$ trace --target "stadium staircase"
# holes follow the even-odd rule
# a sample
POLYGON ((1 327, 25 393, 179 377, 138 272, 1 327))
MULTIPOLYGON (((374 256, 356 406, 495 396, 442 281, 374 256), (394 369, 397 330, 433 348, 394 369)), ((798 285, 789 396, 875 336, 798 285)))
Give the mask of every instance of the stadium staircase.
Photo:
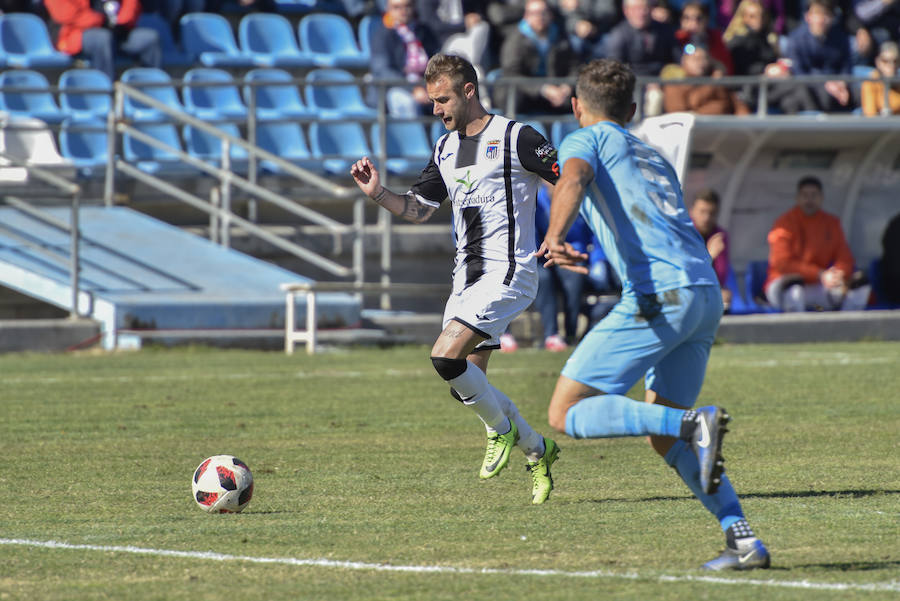
MULTIPOLYGON (((221 246, 125 207, 84 207, 79 210, 81 232, 79 313, 100 321, 104 348, 135 347, 143 340, 212 339, 273 339, 280 345, 284 327, 285 299, 279 287, 282 283, 310 281, 280 267, 221 246)), ((4 206, 0 210, 0 286, 57 307, 70 307, 73 292, 70 277, 70 208, 46 208, 37 213, 4 206)), ((349 294, 321 294, 319 302, 319 325, 324 328, 347 328, 360 325, 360 302, 349 294)), ((305 300, 299 298, 297 311, 303 313, 305 300)))

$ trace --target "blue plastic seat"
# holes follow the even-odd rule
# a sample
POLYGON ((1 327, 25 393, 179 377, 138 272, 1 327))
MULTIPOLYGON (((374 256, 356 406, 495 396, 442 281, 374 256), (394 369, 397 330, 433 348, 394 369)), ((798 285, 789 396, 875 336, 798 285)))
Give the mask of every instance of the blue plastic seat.
POLYGON ((435 119, 437 120, 433 121, 429 129, 430 131, 430 137, 432 144, 436 144, 440 137, 449 132, 448 131, 441 120, 435 119))
POLYGON ((305 14, 318 9, 318 0, 274 0, 276 8, 278 13, 291 14, 305 14))
POLYGON ((70 115, 81 117, 96 117, 105 118, 111 109, 112 99, 112 84, 106 73, 95 69, 71 69, 61 74, 58 84, 60 91, 59 99, 61 109, 70 115))
POLYGON ((352 74, 345 70, 334 68, 321 68, 310 71, 306 76, 307 83, 305 90, 307 104, 323 119, 364 118, 375 118, 377 112, 366 104, 352 74), (326 82, 347 82, 346 85, 314 85, 326 82))
POLYGON ((254 65, 253 58, 243 53, 238 47, 231 25, 223 15, 212 13, 196 12, 183 15, 180 20, 181 40, 187 55, 205 66, 212 67, 249 67, 254 65))
POLYGON ((747 265, 745 276, 745 298, 748 306, 750 306, 753 312, 781 312, 778 308, 771 306, 768 302, 765 294, 764 287, 768 274, 768 261, 750 261, 747 265))
POLYGON ((214 121, 218 121, 222 119, 246 119, 247 111, 237 86, 230 73, 221 69, 211 68, 195 68, 186 72, 183 79, 185 84, 183 91, 184 107, 190 113, 200 119, 214 121), (215 86, 197 84, 212 83, 222 84, 215 86))
POLYGON ((60 153, 71 162, 77 168, 80 175, 84 177, 94 177, 103 175, 107 166, 108 156, 108 139, 106 121, 98 117, 83 116, 66 118, 60 127, 59 140, 60 153))
MULTIPOLYGON (((132 86, 161 103, 173 109, 184 110, 176 90, 168 73, 160 69, 147 67, 133 67, 125 71, 120 78, 121 82, 132 86), (144 85, 146 84, 160 84, 158 85, 144 85)), ((124 98, 123 109, 125 116, 135 120, 148 121, 152 120, 157 121, 169 120, 168 116, 159 110, 136 100, 126 94, 124 98)))
POLYGON ((552 123, 550 131, 552 144, 558 148, 566 135, 580 128, 579 123, 573 119, 556 120, 552 123))
POLYGON ((243 52, 252 57, 255 65, 267 67, 309 67, 314 66, 311 56, 301 51, 292 28, 288 20, 279 14, 263 13, 251 13, 244 16, 240 22, 238 32, 240 45, 243 52))
MULTIPOLYGON (((222 140, 212 134, 187 125, 184 129, 185 150, 191 155, 218 166, 222 166, 222 140)), ((248 152, 243 146, 231 145, 229 149, 230 167, 231 171, 246 173, 249 161, 248 152)), ((237 125, 230 123, 219 123, 215 127, 236 138, 241 138, 237 125)))
POLYGON ((141 13, 136 26, 149 28, 158 32, 162 54, 162 62, 163 66, 183 67, 193 64, 193 60, 176 44, 172 34, 172 28, 166 20, 156 13, 141 13))
MULTIPOLYGON (((321 161, 314 159, 300 125, 292 122, 282 123, 275 123, 262 121, 257 123, 256 136, 256 142, 259 147, 303 168, 315 171, 321 171, 321 161)), ((282 169, 270 161, 264 160, 259 165, 267 172, 278 174, 284 173, 282 169)))
POLYGON ((11 70, 0 73, 0 109, 9 113, 13 116, 37 118, 48 123, 59 123, 67 116, 61 110, 50 91, 48 81, 42 73, 30 70, 11 70))
POLYGON ((373 156, 363 128, 359 123, 342 121, 329 121, 327 122, 315 122, 310 125, 309 134, 310 147, 315 158, 320 160, 325 170, 330 173, 338 175, 348 175, 352 163, 364 156, 373 156))
POLYGON ((68 55, 58 51, 54 48, 45 22, 35 14, 27 13, 8 13, 0 15, 0 57, 6 66, 25 68, 64 68, 71 65, 73 59, 68 55))
POLYGON ((315 65, 322 67, 361 68, 369 67, 369 58, 362 53, 357 45, 352 26, 345 18, 337 14, 315 13, 303 17, 300 21, 298 27, 298 37, 301 49, 310 55, 315 65))
MULTIPOLYGON (((139 140, 126 132, 122 137, 122 148, 124 157, 126 161, 133 164, 139 169, 151 174, 182 175, 194 175, 198 174, 198 169, 187 164, 174 152, 158 148, 139 140)), ((184 151, 176 128, 173 124, 167 123, 157 124, 135 123, 134 127, 143 133, 160 141, 170 147, 184 151)))
MULTIPOLYGON (((396 175, 407 176, 416 176, 424 169, 432 155, 432 148, 423 125, 417 122, 388 122, 385 131, 385 141, 387 158, 386 165, 389 172, 396 175)), ((378 123, 374 123, 371 129, 371 148, 377 152, 380 148, 380 135, 381 129, 378 123)))
POLYGON ((382 20, 380 15, 366 14, 360 21, 357 28, 357 35, 360 51, 367 60, 371 60, 371 40, 375 29, 383 26, 382 20))
POLYGON ((298 87, 291 82, 292 76, 284 70, 271 68, 259 68, 247 72, 244 77, 244 81, 259 84, 252 86, 244 86, 244 96, 245 102, 249 108, 251 101, 251 94, 255 93, 255 105, 257 117, 261 119, 302 119, 315 117, 316 113, 305 104, 300 95, 298 87))

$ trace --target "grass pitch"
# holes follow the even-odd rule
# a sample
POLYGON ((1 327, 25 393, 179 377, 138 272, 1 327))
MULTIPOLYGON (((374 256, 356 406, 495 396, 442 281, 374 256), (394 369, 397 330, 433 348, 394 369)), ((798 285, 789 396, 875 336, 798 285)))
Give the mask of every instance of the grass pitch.
MULTIPOLYGON (((38 600, 109 599, 344 599, 730 599, 884 599, 900 597, 900 369, 900 345, 887 343, 714 347, 700 404, 723 404, 734 418, 724 448, 729 473, 752 525, 773 553, 772 570, 709 575, 696 568, 721 550, 724 538, 716 522, 642 439, 576 441, 557 435, 563 453, 553 470, 557 488, 544 506, 530 506, 530 480, 518 451, 502 476, 482 483, 477 476, 484 445, 483 429, 474 414, 453 401, 432 368, 426 347, 340 350, 313 356, 190 348, 117 354, 0 355, 0 599, 38 600), (208 515, 193 505, 190 480, 194 468, 205 456, 232 453, 250 464, 256 485, 253 503, 240 515, 208 515)), ((510 395, 536 429, 549 436, 545 408, 565 355, 528 350, 491 358, 490 380, 510 395)))

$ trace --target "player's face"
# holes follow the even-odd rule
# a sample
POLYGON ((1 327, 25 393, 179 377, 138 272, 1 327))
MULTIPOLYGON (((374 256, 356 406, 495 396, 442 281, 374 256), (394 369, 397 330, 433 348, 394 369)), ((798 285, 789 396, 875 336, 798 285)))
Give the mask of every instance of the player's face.
POLYGON ((433 114, 441 119, 447 131, 464 130, 467 123, 467 105, 466 98, 457 93, 450 79, 443 75, 433 82, 425 85, 429 97, 433 103, 433 114))
POLYGON ((806 215, 812 215, 821 209, 823 202, 823 193, 816 185, 804 185, 798 190, 796 198, 797 204, 806 215))

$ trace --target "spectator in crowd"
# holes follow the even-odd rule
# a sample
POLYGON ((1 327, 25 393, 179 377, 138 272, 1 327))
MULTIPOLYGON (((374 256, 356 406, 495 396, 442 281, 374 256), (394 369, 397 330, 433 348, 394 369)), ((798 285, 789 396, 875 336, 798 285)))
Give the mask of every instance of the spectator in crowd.
POLYGON ((731 55, 736 75, 759 75, 764 73, 767 67, 778 60, 778 36, 770 27, 770 16, 760 0, 742 0, 738 6, 735 16, 728 25, 723 37, 731 55))
MULTIPOLYGON (((500 62, 504 77, 529 77, 556 78, 574 75, 579 61, 561 27, 553 21, 553 14, 545 0, 527 0, 524 16, 516 31, 509 35, 503 43, 500 62)), ((572 88, 569 83, 535 83, 516 86, 516 111, 524 113, 569 113, 572 88)), ((511 90, 508 86, 499 86, 497 94, 498 106, 505 108, 507 104, 506 99, 511 90)))
MULTIPOLYGON (((604 39, 605 52, 604 56, 630 65, 636 76, 658 76, 665 65, 679 62, 678 50, 674 28, 668 24, 651 18, 651 8, 648 0, 623 0, 623 11, 625 19, 610 31, 604 39)), ((663 107, 663 92, 658 84, 649 84, 645 87, 643 109, 643 114, 649 116, 659 114, 663 107)))
POLYGON ((882 255, 880 264, 881 290, 884 296, 884 300, 893 304, 900 305, 900 212, 891 219, 884 231, 882 239, 882 255))
POLYGON ((484 75, 490 38, 490 26, 484 16, 480 3, 469 0, 416 0, 416 13, 420 15, 432 15, 429 23, 443 52, 464 57, 475 66, 480 78, 484 75))
POLYGON ((374 79, 405 79, 412 84, 412 88, 395 88, 389 91, 389 112, 395 116, 413 116, 430 113, 431 103, 422 81, 428 59, 439 50, 438 40, 429 26, 416 18, 412 0, 388 0, 386 6, 387 10, 383 16, 384 27, 376 27, 372 32, 370 71, 374 79), (409 89, 409 94, 402 93, 409 89))
MULTIPOLYGON (((739 99, 736 92, 720 85, 710 84, 668 83, 664 86, 664 111, 669 112, 686 111, 700 114, 719 115, 730 114, 743 115, 750 113, 748 106, 739 99)), ((680 64, 685 77, 711 77, 714 73, 708 50, 699 43, 688 43, 684 48, 680 64)))
POLYGON ((517 30, 518 25, 524 15, 526 0, 488 0, 485 4, 485 13, 492 30, 492 39, 496 41, 496 45, 493 49, 499 57, 500 44, 510 35, 517 30))
POLYGON ((870 288, 863 275, 854 269, 854 259, 837 217, 822 210, 824 195, 821 181, 813 176, 804 176, 797 184, 796 205, 778 218, 768 235, 769 253, 769 267, 765 290, 766 297, 772 305, 784 311, 825 310, 861 310, 867 305, 870 288))
MULTIPOLYGON (((706 11, 706 14, 712 18, 715 26, 715 20, 718 15, 716 8, 716 0, 699 0, 698 3, 702 5, 706 11)), ((684 8, 691 0, 667 0, 668 7, 677 15, 682 14, 684 8)))
POLYGON ((855 15, 859 20, 869 31, 874 39, 877 45, 889 40, 896 41, 900 40, 900 3, 895 0, 858 0, 854 6, 855 15))
POLYGON ((92 67, 106 73, 111 79, 115 79, 115 60, 122 55, 133 57, 146 67, 161 67, 162 53, 158 31, 151 28, 135 26, 142 10, 141 0, 45 0, 45 6, 52 21, 51 27, 55 32, 56 48, 62 52, 74 56, 81 56, 87 59, 92 67))
POLYGON ((900 114, 900 82, 891 83, 887 91, 889 104, 885 105, 885 88, 887 84, 879 80, 898 76, 898 59, 900 59, 900 50, 895 42, 888 41, 883 43, 875 60, 876 69, 869 75, 874 81, 863 82, 861 88, 861 104, 863 115, 870 116, 900 114))
POLYGON ((605 56, 629 64, 637 76, 657 76, 666 64, 678 62, 678 49, 674 29, 668 25, 651 19, 649 0, 624 0, 623 5, 624 20, 611 30, 605 41, 605 56))
POLYGON ((706 46, 709 56, 713 62, 713 72, 717 72, 722 75, 734 75, 734 70, 731 53, 725 44, 720 30, 709 25, 708 7, 705 3, 694 0, 684 3, 680 18, 680 28, 675 32, 676 39, 682 47, 692 42, 706 46))
POLYGON ((703 238, 712 261, 722 292, 723 303, 726 313, 730 310, 732 299, 732 292, 726 284, 731 268, 729 257, 727 232, 719 226, 718 221, 720 202, 717 192, 709 187, 701 190, 695 194, 689 213, 694 225, 703 238))
MULTIPOLYGON (((533 305, 541 317, 543 332, 543 345, 545 349, 556 352, 568 349, 569 344, 574 343, 587 275, 556 266, 543 268, 544 258, 539 258, 539 288, 533 305), (565 337, 560 336, 558 324, 559 301, 561 297, 562 303, 565 337)), ((552 189, 546 185, 542 185, 538 192, 536 212, 536 238, 542 240, 550 221, 550 209, 552 189)), ((592 233, 582 217, 578 216, 564 240, 579 252, 585 253, 592 238, 592 233)))
MULTIPOLYGON (((781 35, 785 33, 785 15, 784 0, 763 0, 759 2, 764 13, 768 15, 771 21, 771 28, 776 34, 781 35)), ((731 24, 742 12, 740 6, 744 2, 741 0, 718 0, 718 18, 717 22, 720 28, 729 28, 731 24)), ((726 34, 726 42, 728 37, 726 34)))
MULTIPOLYGON (((839 75, 851 73, 851 58, 849 37, 842 27, 835 22, 832 4, 827 0, 810 0, 805 15, 805 22, 789 34, 787 41, 787 57, 790 61, 791 72, 796 75, 839 75)), ((799 110, 815 110, 830 112, 852 109, 850 92, 846 82, 839 80, 830 80, 822 84, 813 84, 806 86, 795 86, 795 94, 785 96, 781 102, 784 112, 795 112, 799 110)))
POLYGON ((617 0, 553 0, 551 4, 562 18, 566 32, 575 52, 583 59, 588 59, 603 37, 607 33, 618 23, 621 17, 617 0))

